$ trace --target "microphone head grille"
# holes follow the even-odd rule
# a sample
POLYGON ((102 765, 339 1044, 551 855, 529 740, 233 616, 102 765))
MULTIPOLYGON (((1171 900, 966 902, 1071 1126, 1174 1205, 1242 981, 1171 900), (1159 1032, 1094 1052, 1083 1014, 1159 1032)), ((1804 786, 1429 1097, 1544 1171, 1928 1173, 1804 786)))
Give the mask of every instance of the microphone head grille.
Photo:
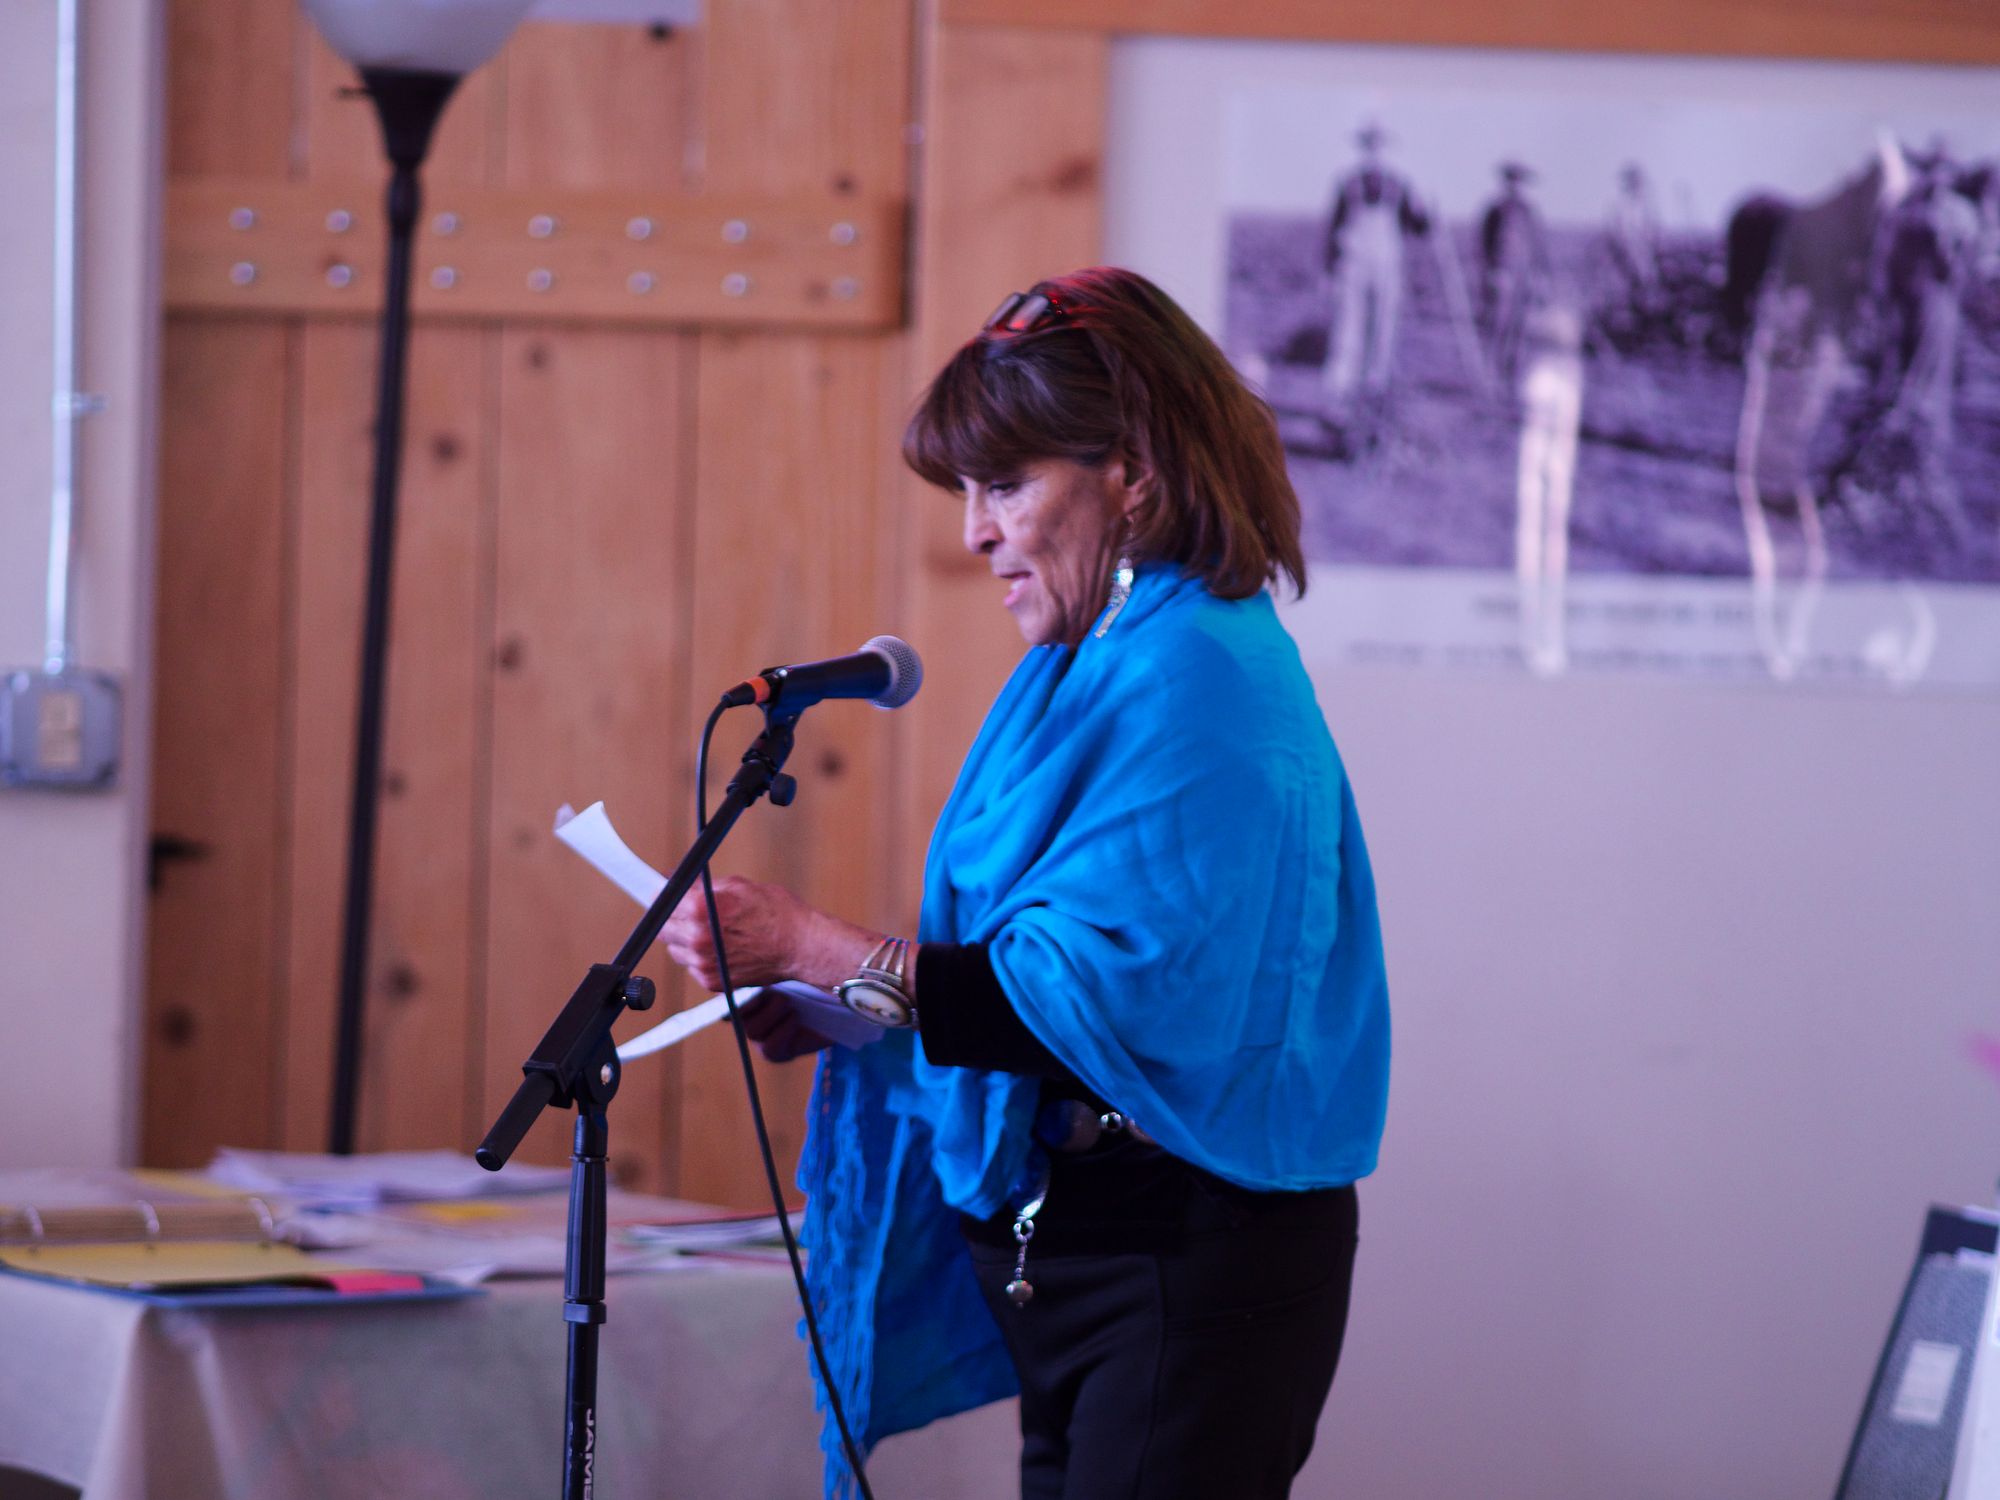
POLYGON ((889 685, 883 693, 870 701, 880 709, 900 708, 914 697, 922 683, 923 671, 920 659, 914 649, 901 639, 890 635, 881 635, 867 641, 860 650, 877 654, 888 660, 891 669, 889 685))

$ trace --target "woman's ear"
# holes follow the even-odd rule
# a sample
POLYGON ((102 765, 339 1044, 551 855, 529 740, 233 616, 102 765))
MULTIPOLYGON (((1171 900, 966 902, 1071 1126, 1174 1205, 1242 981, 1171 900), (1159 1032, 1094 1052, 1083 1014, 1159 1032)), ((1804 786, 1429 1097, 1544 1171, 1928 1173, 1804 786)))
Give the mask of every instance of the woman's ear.
POLYGON ((1119 513, 1127 519, 1135 514, 1149 499, 1153 486, 1152 470, 1140 460, 1130 455, 1123 455, 1117 461, 1116 484, 1119 492, 1117 499, 1119 513))

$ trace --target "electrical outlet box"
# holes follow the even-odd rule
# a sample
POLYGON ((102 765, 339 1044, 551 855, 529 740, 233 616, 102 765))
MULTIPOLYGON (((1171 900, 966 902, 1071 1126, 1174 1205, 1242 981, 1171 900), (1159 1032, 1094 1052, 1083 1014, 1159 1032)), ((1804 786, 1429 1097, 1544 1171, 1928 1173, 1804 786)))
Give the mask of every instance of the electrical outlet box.
POLYGON ((121 696, 117 683, 105 674, 71 669, 58 672, 19 669, 0 676, 0 786, 88 790, 106 789, 115 783, 121 737, 121 696))

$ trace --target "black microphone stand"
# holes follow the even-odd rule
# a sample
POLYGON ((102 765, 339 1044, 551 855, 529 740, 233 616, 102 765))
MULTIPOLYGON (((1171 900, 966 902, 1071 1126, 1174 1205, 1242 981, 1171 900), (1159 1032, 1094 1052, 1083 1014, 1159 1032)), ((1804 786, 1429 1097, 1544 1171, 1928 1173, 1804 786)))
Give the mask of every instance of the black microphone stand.
POLYGON ((775 705, 765 709, 765 727, 745 753, 724 798, 611 963, 593 965, 523 1066, 524 1078, 476 1151, 476 1160, 488 1170, 500 1171, 545 1107, 576 1108, 566 1249, 564 1318, 569 1326, 563 1500, 590 1500, 593 1488, 599 1328, 605 1321, 607 1109, 622 1076, 610 1028, 626 1009, 645 1011, 656 997, 653 982, 633 972, 680 901, 696 882, 743 812, 767 793, 775 806, 790 805, 797 783, 781 770, 792 749, 799 708, 775 705))

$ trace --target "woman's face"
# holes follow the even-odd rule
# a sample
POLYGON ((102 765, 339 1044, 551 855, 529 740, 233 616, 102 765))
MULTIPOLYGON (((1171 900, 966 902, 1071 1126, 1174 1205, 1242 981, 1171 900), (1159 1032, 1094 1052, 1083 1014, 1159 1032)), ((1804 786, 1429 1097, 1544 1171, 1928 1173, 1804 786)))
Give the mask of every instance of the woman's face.
POLYGON ((962 476, 961 489, 965 501, 964 539, 967 549, 986 558, 995 576, 1007 583, 1004 602, 1028 644, 1079 644, 1103 608, 1125 516, 1137 498, 1123 462, 1115 458, 1096 468, 1057 458, 1030 463, 1019 473, 986 483, 962 476))

